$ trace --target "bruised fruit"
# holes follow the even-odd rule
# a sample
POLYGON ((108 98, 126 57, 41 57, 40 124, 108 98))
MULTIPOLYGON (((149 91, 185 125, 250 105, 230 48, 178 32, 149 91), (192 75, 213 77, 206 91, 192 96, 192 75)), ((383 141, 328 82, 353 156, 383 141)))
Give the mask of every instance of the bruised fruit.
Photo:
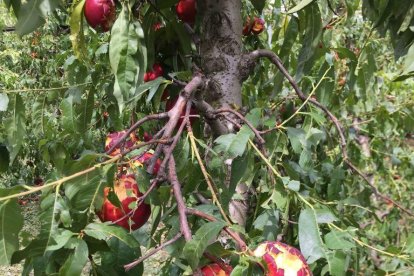
POLYGON ((232 270, 232 269, 230 266, 226 265, 226 270, 228 271, 223 270, 218 264, 214 263, 215 264, 210 264, 203 267, 201 270, 203 276, 229 276, 232 270))
POLYGON ((86 0, 84 8, 84 14, 87 21, 90 26, 95 29, 99 31, 103 31, 104 32, 109 31, 113 24, 116 19, 116 11, 115 4, 113 0, 86 0))
POLYGON ((148 82, 154 80, 159 77, 163 75, 163 69, 161 65, 157 63, 153 65, 153 69, 152 70, 145 73, 144 76, 144 82, 148 82))
MULTIPOLYGON (((125 131, 121 131, 119 132, 115 132, 108 134, 105 143, 105 151, 107 151, 120 141, 121 137, 127 132, 125 131)), ((119 154, 120 154, 120 152, 121 148, 126 149, 133 147, 138 140, 135 135, 136 134, 131 133, 130 136, 130 140, 128 140, 123 143, 122 143, 116 147, 115 148, 110 154, 111 156, 115 156, 119 154)))
POLYGON ((195 20, 196 12, 196 1, 194 0, 180 0, 176 6, 176 12, 179 19, 189 24, 194 24, 195 20))
MULTIPOLYGON (((178 97, 174 97, 176 98, 170 98, 166 103, 166 110, 168 111, 172 109, 175 105, 178 99, 178 97)), ((190 110, 190 116, 189 118, 191 126, 195 121, 197 118, 193 116, 198 114, 197 113, 196 109, 192 106, 190 110)), ((178 128, 180 127, 182 123, 185 116, 185 108, 184 108, 181 114, 181 116, 178 122, 177 127, 178 128)))
POLYGON ((253 24, 251 28, 251 32, 256 35, 260 34, 264 29, 265 21, 263 19, 255 17, 254 20, 253 24))
POLYGON ((309 267, 306 262, 305 258, 304 258, 299 250, 293 247, 283 243, 275 241, 269 241, 261 244, 256 248, 254 252, 254 256, 262 258, 265 262, 267 266, 267 276, 311 276, 312 274, 309 267))
POLYGON ((104 190, 104 202, 101 211, 97 214, 102 221, 110 221, 115 223, 128 230, 130 229, 135 230, 139 228, 146 223, 151 213, 151 207, 143 202, 134 210, 130 209, 130 204, 137 201, 142 194, 140 192, 136 181, 134 175, 122 175, 115 181, 113 191, 118 198, 120 203, 120 208, 111 203, 108 198, 111 188, 107 187, 104 190))
POLYGON ((264 28, 265 22, 263 19, 256 17, 255 16, 253 20, 250 19, 250 17, 247 17, 246 21, 243 27, 243 32, 242 30, 243 35, 248 36, 248 35, 253 34, 257 35, 263 32, 264 28))

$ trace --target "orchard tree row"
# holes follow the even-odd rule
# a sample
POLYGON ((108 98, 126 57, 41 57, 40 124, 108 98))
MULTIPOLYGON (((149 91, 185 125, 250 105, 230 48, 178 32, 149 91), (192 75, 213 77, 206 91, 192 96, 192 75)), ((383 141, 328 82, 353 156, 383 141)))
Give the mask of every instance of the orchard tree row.
POLYGON ((272 1, 258 0, 158 0, 138 1, 82 0, 67 4, 56 1, 4 1, 10 19, 1 22, 3 32, 0 42, 0 236, 0 265, 23 263, 23 275, 81 275, 86 269, 92 275, 145 275, 145 263, 162 249, 170 256, 161 266, 159 275, 342 275, 401 273, 410 276, 414 268, 413 200, 414 156, 411 145, 414 122, 412 83, 414 56, 414 5, 411 1, 333 0, 272 1), (40 233, 29 238, 23 230, 26 200, 39 200, 40 233))

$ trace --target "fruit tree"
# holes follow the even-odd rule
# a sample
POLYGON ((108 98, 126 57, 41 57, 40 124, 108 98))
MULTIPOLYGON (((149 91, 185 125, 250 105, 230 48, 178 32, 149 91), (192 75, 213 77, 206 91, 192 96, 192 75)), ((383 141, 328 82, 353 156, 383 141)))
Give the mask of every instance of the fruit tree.
POLYGON ((47 275, 149 275, 147 264, 161 251, 169 255, 158 267, 157 275, 358 275, 414 273, 413 187, 414 175, 413 131, 414 119, 412 78, 414 70, 414 5, 411 1, 335 0, 121 0, 34 1, 8 0, 1 4, 0 74, 0 265, 22 264, 22 274, 47 275), (28 202, 35 201, 40 227, 29 226, 24 217, 28 202))

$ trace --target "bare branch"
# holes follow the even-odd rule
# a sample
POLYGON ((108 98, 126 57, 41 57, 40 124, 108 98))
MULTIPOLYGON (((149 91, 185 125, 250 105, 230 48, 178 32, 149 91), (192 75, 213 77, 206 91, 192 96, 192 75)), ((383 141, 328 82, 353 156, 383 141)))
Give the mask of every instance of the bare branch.
POLYGON ((136 130, 139 126, 148 121, 153 120, 158 120, 166 118, 168 118, 168 113, 164 112, 165 113, 153 114, 149 115, 139 120, 127 130, 125 134, 109 149, 106 152, 106 154, 108 154, 112 153, 115 149, 115 148, 119 147, 119 145, 123 144, 130 134, 136 130))
POLYGON ((183 234, 186 241, 192 240, 192 236, 190 228, 188 222, 186 214, 186 208, 181 191, 181 186, 177 177, 175 161, 173 156, 171 156, 169 160, 169 180, 172 186, 173 191, 177 204, 181 229, 182 234, 183 234))

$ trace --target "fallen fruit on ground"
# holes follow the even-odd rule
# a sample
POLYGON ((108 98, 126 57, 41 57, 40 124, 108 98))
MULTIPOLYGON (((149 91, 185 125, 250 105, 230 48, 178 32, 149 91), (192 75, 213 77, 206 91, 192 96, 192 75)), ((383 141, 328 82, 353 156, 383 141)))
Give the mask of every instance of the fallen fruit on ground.
MULTIPOLYGON (((122 137, 126 132, 127 131, 121 131, 119 132, 114 132, 107 135, 105 142, 105 151, 107 151, 110 149, 119 142, 122 137)), ((135 135, 135 134, 131 133, 129 136, 129 140, 126 141, 117 146, 110 154, 111 156, 115 156, 121 152, 121 148, 124 149, 128 149, 134 146, 135 144, 138 140, 135 135)))
POLYGON ((96 30, 105 32, 110 30, 112 26, 116 19, 116 11, 115 4, 113 0, 86 0, 84 8, 84 14, 87 21, 90 26, 96 30))
POLYGON ((176 12, 179 19, 189 24, 194 24, 195 20, 196 12, 196 1, 194 0, 180 0, 176 6, 176 12))
POLYGON ((227 272, 221 268, 218 264, 214 263, 215 264, 209 264, 201 268, 202 275, 205 276, 229 276, 232 270, 232 267, 231 267, 227 265, 226 264, 227 272))
POLYGON ((305 259, 299 250, 289 245, 276 241, 268 241, 261 244, 256 248, 254 252, 254 256, 261 258, 265 261, 267 267, 266 276, 311 276, 312 274, 310 269, 305 259))
POLYGON ((136 181, 134 175, 122 175, 115 181, 113 191, 118 198, 121 205, 120 207, 115 206, 108 198, 111 188, 107 186, 104 190, 104 202, 102 208, 98 214, 99 218, 103 221, 110 221, 128 230, 136 230, 146 223, 151 213, 151 207, 143 202, 136 208, 132 209, 129 207, 131 203, 136 202, 141 195, 136 181))

